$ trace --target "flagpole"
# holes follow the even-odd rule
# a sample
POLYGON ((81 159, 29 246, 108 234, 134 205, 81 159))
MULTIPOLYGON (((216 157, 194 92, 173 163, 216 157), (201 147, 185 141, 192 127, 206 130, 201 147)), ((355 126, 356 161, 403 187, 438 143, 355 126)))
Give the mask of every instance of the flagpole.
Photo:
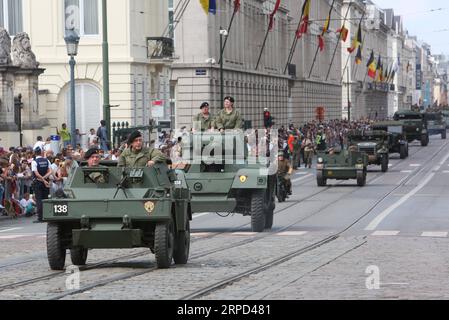
MULTIPOLYGON (((296 49, 296 47, 298 40, 296 33, 295 34, 294 39, 292 44, 290 52, 283 74, 285 74, 291 61, 293 58, 294 53, 296 49)), ((296 30, 298 30, 300 29, 303 17, 303 12, 301 9, 301 13, 298 26, 296 30)), ((306 1, 308 0, 304 0, 306 1)))
MULTIPOLYGON (((343 70, 341 79, 340 83, 343 83, 344 76, 344 72, 346 71, 351 55, 351 53, 349 53, 346 63, 346 64, 343 70)), ((366 12, 364 11, 359 23, 359 28, 361 28, 361 24, 365 15, 366 12)), ((362 41, 363 44, 364 40, 364 38, 362 41)))
POLYGON ((257 71, 259 66, 262 55, 265 47, 266 43, 270 30, 269 28, 266 33, 265 37, 260 53, 257 63, 255 70, 257 71))
MULTIPOLYGON (((234 7, 234 11, 232 16, 231 19, 230 23, 227 30, 228 32, 228 37, 226 37, 226 38, 223 45, 221 56, 222 57, 224 53, 224 51, 226 47, 227 42, 229 38, 229 36, 233 23, 235 17, 238 10, 237 11, 234 7)), ((219 62, 220 63, 221 61, 221 57, 219 62)))
MULTIPOLYGON (((320 49, 320 44, 318 43, 316 50, 314 59, 309 73, 308 78, 310 79, 312 73, 315 65, 319 49, 320 49)), ((335 2, 335 0, 333 0, 332 4, 330 8, 328 16, 329 18, 329 25, 330 23, 330 16, 332 12, 335 2)), ((323 27, 323 31, 321 35, 323 38, 325 33, 323 27)), ((329 26, 328 27, 329 29, 329 26)))
MULTIPOLYGON (((335 58, 337 50, 340 44, 340 41, 342 36, 341 31, 338 38, 337 44, 334 50, 333 56, 331 60, 331 64, 330 64, 328 72, 326 77, 326 81, 328 80, 335 58)), ((352 2, 350 2, 348 6, 348 8, 344 19, 343 26, 347 20, 347 17, 349 13, 350 8, 352 4, 352 2)))

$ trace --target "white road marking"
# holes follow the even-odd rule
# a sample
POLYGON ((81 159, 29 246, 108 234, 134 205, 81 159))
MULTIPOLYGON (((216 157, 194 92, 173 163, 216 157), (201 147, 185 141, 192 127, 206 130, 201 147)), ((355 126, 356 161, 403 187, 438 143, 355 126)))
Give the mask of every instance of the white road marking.
POLYGON ((445 174, 449 174, 449 170, 446 170, 442 172, 445 174))
POLYGON ((449 233, 447 232, 423 232, 421 236, 423 237, 440 238, 447 238, 449 233))
POLYGON ((41 233, 40 234, 36 234, 30 233, 32 234, 15 234, 4 236, 0 236, 0 240, 7 240, 25 238, 35 237, 40 238, 46 238, 46 235, 41 233))
POLYGON ((401 171, 401 173, 411 173, 414 171, 410 170, 405 170, 401 171))
POLYGON ((214 235, 214 233, 208 232, 198 232, 196 233, 191 233, 191 236, 194 237, 207 237, 213 235, 214 235))
POLYGON ((368 231, 374 231, 380 224, 386 218, 393 212, 403 204, 409 200, 410 198, 416 194, 428 184, 432 180, 436 173, 440 170, 442 165, 449 159, 449 154, 447 154, 439 164, 439 166, 436 166, 432 172, 428 177, 406 195, 399 200, 394 204, 385 210, 374 219, 368 226, 365 230, 368 231))
POLYGON ((420 167, 423 165, 419 164, 410 164, 410 167, 420 167))
POLYGON ((308 179, 308 178, 313 176, 313 174, 309 174, 305 176, 304 177, 292 180, 292 183, 295 183, 303 180, 308 179))
POLYGON ((232 235, 230 236, 254 236, 258 234, 259 233, 253 232, 235 232, 230 234, 232 235))
POLYGON ((282 232, 277 235, 281 236, 302 236, 308 233, 309 232, 303 231, 285 231, 287 232, 282 232))
POLYGON ((203 216, 209 215, 212 213, 200 213, 202 214, 197 214, 193 215, 193 219, 195 219, 199 218, 203 216))
POLYGON ((1 230, 0 233, 10 232, 11 231, 21 230, 24 228, 11 228, 9 229, 1 230))
POLYGON ((372 236, 395 236, 399 235, 400 231, 377 231, 373 233, 372 236))

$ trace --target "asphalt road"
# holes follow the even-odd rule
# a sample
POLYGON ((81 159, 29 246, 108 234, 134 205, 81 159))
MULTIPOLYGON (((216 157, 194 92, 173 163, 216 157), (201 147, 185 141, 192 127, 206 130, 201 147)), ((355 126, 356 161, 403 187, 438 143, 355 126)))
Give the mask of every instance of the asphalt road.
POLYGON ((273 230, 262 234, 251 233, 249 217, 234 215, 220 217, 215 213, 195 215, 192 225, 191 258, 187 266, 177 266, 167 270, 154 270, 154 256, 146 249, 126 250, 90 250, 88 264, 93 267, 80 273, 80 290, 69 290, 66 283, 70 274, 49 272, 45 249, 45 225, 32 224, 30 220, 0 220, 0 299, 230 299, 234 300, 255 299, 445 299, 449 299, 449 249, 449 142, 433 136, 427 149, 413 143, 410 150, 410 158, 403 160, 394 155, 391 160, 389 173, 382 174, 379 167, 370 166, 367 187, 356 187, 355 181, 330 181, 327 188, 317 188, 314 170, 302 169, 293 176, 294 194, 286 203, 277 204, 273 230))

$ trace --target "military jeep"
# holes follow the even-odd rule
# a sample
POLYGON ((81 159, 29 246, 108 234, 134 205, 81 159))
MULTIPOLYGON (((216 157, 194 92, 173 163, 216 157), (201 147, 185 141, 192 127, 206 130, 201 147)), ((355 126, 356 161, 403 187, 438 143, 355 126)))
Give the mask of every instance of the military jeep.
POLYGON ((186 169, 186 177, 187 183, 192 193, 192 213, 236 213, 251 217, 251 227, 253 232, 262 232, 266 229, 272 229, 275 204, 275 194, 277 178, 276 173, 270 174, 268 164, 264 165, 250 159, 244 134, 240 132, 215 133, 211 132, 197 133, 190 136, 190 140, 183 148, 183 156, 187 152, 193 155, 193 161, 186 169))
POLYGON ((441 135, 441 138, 444 140, 448 137, 446 136, 447 132, 446 123, 444 119, 442 112, 429 111, 425 113, 424 114, 424 120, 426 121, 429 134, 430 135, 441 135))
POLYGON ((62 195, 44 202, 44 221, 48 223, 47 230, 47 253, 50 266, 54 270, 62 270, 65 264, 66 250, 70 250, 71 260, 74 265, 85 265, 89 249, 118 249, 143 247, 150 248, 155 255, 157 268, 169 268, 173 260, 177 264, 187 264, 190 244, 190 223, 192 216, 190 205, 190 193, 186 184, 184 172, 180 171, 176 172, 161 164, 151 168, 134 169, 102 166, 98 167, 79 167, 69 179, 62 195), (101 175, 102 179, 92 179, 101 175))
POLYGON ((323 187, 327 185, 327 180, 331 179, 340 180, 345 180, 356 179, 358 186, 362 187, 366 185, 367 173, 367 169, 369 161, 366 153, 357 151, 355 147, 350 149, 338 150, 334 150, 318 153, 317 172, 317 183, 319 187, 323 187))
POLYGON ((368 156, 368 161, 369 165, 380 165, 382 172, 387 172, 389 164, 389 134, 384 131, 375 131, 359 130, 356 130, 349 132, 348 137, 349 144, 356 146, 358 151, 366 153, 368 156))
POLYGON ((383 122, 378 122, 371 126, 372 130, 379 131, 383 131, 389 133, 389 153, 392 154, 398 153, 400 155, 400 159, 404 159, 408 157, 409 153, 409 148, 404 125, 399 122, 395 121, 385 121, 383 122))
POLYGON ((394 120, 399 122, 402 126, 403 125, 407 140, 410 143, 416 140, 420 141, 422 146, 426 147, 429 143, 429 133, 427 127, 427 123, 424 119, 424 116, 420 112, 416 111, 397 111, 394 116, 394 120))
POLYGON ((446 125, 446 129, 449 129, 449 110, 445 108, 446 109, 443 109, 442 113, 443 117, 443 121, 444 120, 446 125))

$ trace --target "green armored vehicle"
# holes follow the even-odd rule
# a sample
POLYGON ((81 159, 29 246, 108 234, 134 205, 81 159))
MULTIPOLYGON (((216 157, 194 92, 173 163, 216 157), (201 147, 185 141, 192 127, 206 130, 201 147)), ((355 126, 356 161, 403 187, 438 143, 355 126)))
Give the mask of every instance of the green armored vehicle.
POLYGON ((383 122, 378 122, 371 126, 372 130, 379 131, 383 131, 389 133, 389 153, 392 154, 398 153, 400 155, 400 159, 406 159, 409 155, 409 148, 404 125, 397 121, 385 121, 383 122))
POLYGON ((420 141, 422 146, 428 146, 430 140, 429 137, 429 133, 427 129, 427 123, 424 119, 424 116, 420 112, 416 111, 397 111, 394 116, 394 120, 397 121, 404 126, 404 130, 408 141, 410 143, 416 140, 420 141))
POLYGON ((349 145, 356 146, 358 151, 361 152, 366 153, 368 157, 368 161, 369 165, 380 165, 382 172, 387 172, 389 164, 389 133, 382 131, 352 130, 354 131, 349 132, 348 137, 349 145))
POLYGON ((353 146, 349 149, 339 150, 333 150, 323 153, 318 153, 317 172, 317 183, 319 187, 327 186, 327 180, 331 179, 340 180, 345 180, 356 179, 358 186, 362 187, 366 185, 367 173, 367 169, 369 161, 366 153, 357 151, 353 146))
POLYGON ((443 140, 447 138, 447 132, 446 123, 443 117, 443 116, 442 112, 431 111, 427 111, 429 112, 424 113, 424 118, 427 124, 427 128, 429 133, 429 135, 440 135, 443 140))
POLYGON ((253 232, 262 232, 266 229, 272 229, 275 204, 275 192, 277 179, 276 172, 272 173, 268 164, 262 164, 248 156, 247 139, 242 132, 228 132, 224 134, 220 133, 206 132, 208 133, 197 133, 190 136, 191 141, 184 145, 183 157, 187 153, 193 154, 193 161, 186 169, 186 181, 192 193, 191 209, 193 213, 236 213, 251 217, 251 227, 253 232))
POLYGON ((449 129, 449 110, 445 108, 446 109, 443 109, 442 113, 443 117, 443 121, 444 120, 446 125, 446 129, 449 129))
POLYGON ((192 216, 190 209, 190 195, 183 172, 170 171, 166 165, 158 165, 152 168, 134 169, 102 166, 98 167, 79 167, 70 178, 62 196, 58 198, 44 201, 44 221, 48 223, 47 230, 47 251, 50 267, 54 270, 62 270, 65 264, 66 250, 70 250, 71 260, 74 265, 85 265, 89 249, 116 249, 145 247, 150 248, 155 255, 158 268, 169 268, 173 260, 177 264, 186 264, 189 256, 190 238, 190 223, 192 216))

